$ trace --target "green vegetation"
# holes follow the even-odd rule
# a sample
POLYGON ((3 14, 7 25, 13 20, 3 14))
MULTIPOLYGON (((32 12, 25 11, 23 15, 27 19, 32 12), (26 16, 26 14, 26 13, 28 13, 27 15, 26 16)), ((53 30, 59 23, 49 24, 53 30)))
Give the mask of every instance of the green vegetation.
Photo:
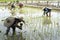
POLYGON ((0 0, 0 2, 5 2, 12 1, 10 2, 17 1, 60 1, 60 0, 0 0))
POLYGON ((11 1, 12 2, 17 0, 0 0, 0 2, 7 2, 11 1))
POLYGON ((54 2, 54 1, 58 2, 59 1, 60 3, 60 0, 0 0, 0 2, 19 2, 20 1, 21 2, 26 1, 24 2, 32 1, 30 2, 37 1, 35 2, 44 1, 49 1, 54 2))

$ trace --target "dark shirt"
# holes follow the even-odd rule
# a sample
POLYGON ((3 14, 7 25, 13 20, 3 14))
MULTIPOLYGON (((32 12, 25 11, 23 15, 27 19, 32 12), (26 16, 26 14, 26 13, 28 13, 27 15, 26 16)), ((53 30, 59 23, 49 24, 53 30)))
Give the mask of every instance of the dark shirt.
POLYGON ((10 26, 13 27, 15 26, 20 22, 26 23, 25 22, 23 19, 15 18, 15 20, 13 24, 10 26))
POLYGON ((10 6, 13 8, 15 8, 15 5, 13 4, 10 6))
POLYGON ((51 9, 47 8, 45 8, 42 10, 49 12, 51 12, 51 9))

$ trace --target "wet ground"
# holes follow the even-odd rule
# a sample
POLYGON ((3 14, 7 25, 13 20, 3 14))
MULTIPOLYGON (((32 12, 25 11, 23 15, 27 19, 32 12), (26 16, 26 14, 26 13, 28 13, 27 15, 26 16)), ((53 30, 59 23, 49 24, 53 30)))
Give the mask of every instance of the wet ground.
POLYGON ((1 33, 0 33, 0 40, 5 40, 6 39, 6 40, 60 40, 60 12, 59 11, 54 11, 52 10, 52 12, 51 12, 51 17, 42 16, 43 13, 43 10, 42 9, 37 9, 37 8, 29 8, 29 7, 24 7, 21 11, 20 9, 16 9, 16 10, 14 10, 14 14, 13 15, 10 14, 13 12, 13 11, 11 12, 8 8, 0 7, 0 30, 1 30, 1 33), (20 30, 18 28, 16 28, 16 35, 15 36, 12 36, 12 29, 10 30, 9 35, 8 37, 5 37, 4 33, 6 32, 6 27, 3 25, 4 21, 1 21, 1 20, 4 20, 6 18, 10 16, 14 16, 14 17, 20 17, 20 16, 23 16, 25 21, 26 21, 26 24, 23 25, 23 30, 20 30), (7 38, 7 39, 6 38, 7 38))

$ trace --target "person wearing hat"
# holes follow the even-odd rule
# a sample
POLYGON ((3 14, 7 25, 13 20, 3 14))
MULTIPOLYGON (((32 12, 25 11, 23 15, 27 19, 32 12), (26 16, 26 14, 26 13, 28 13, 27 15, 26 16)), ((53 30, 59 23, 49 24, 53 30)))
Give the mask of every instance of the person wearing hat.
POLYGON ((6 25, 7 29, 5 35, 9 35, 8 34, 10 30, 11 27, 13 30, 13 35, 14 35, 16 27, 22 30, 22 27, 24 22, 25 25, 25 22, 22 17, 20 18, 9 17, 5 20, 4 25, 5 27, 6 25), (20 26, 18 24, 20 21, 20 26), (22 24, 21 22, 23 22, 22 24), (8 25, 7 26, 7 24, 8 24, 8 25))
POLYGON ((15 9, 15 3, 12 3, 11 5, 11 9, 15 9))
POLYGON ((20 3, 18 4, 19 8, 22 8, 24 6, 22 5, 24 4, 20 3))

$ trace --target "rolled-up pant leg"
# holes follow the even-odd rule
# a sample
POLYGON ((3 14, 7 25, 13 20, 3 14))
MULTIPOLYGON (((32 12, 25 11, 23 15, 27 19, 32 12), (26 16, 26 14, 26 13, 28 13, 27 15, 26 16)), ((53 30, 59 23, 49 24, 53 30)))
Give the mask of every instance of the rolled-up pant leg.
POLYGON ((51 16, 51 12, 49 12, 49 16, 51 16))
POLYGON ((16 29, 15 25, 13 28, 12 26, 13 32, 13 36, 15 33, 15 27, 16 29))
POLYGON ((10 27, 7 27, 6 34, 7 36, 10 30, 10 27))
POLYGON ((44 11, 43 15, 45 15, 46 12, 44 11))
POLYGON ((46 16, 48 16, 48 12, 46 12, 46 16))

